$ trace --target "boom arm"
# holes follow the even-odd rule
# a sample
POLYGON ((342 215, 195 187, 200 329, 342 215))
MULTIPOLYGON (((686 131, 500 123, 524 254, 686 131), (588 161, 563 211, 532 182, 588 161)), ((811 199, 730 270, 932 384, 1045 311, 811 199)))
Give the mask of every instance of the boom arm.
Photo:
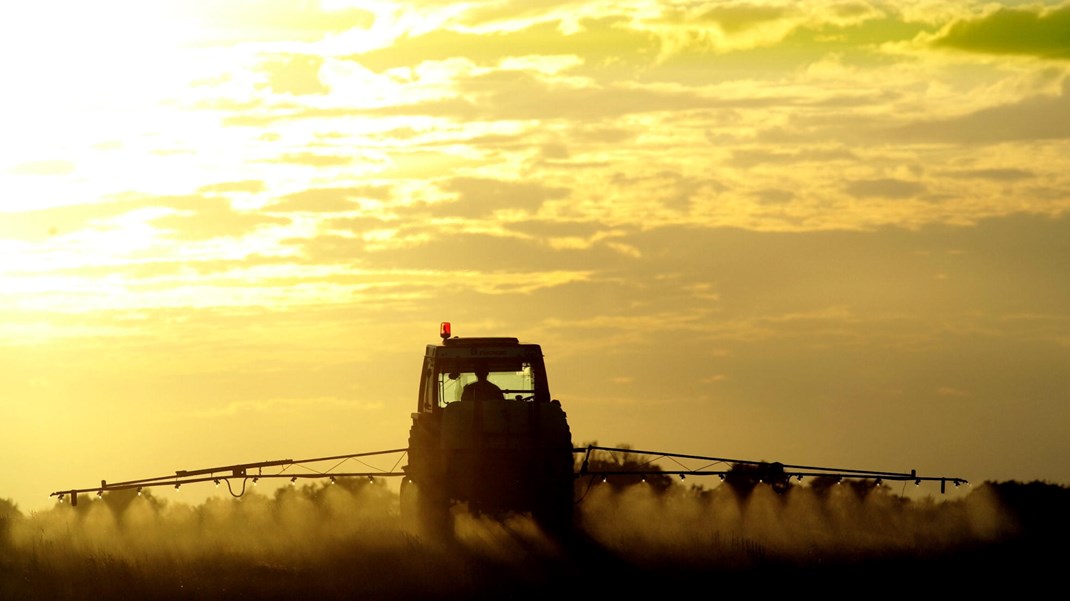
MULTIPOLYGON (((573 453, 584 455, 576 477, 589 477, 675 475, 683 479, 688 476, 718 476, 722 480, 736 474, 740 466, 750 469, 749 475, 786 482, 793 478, 800 481, 808 477, 843 478, 866 478, 881 481, 914 481, 917 485, 924 481, 938 481, 943 494, 948 483, 958 486, 969 482, 964 478, 947 476, 921 476, 914 470, 902 472, 823 467, 643 450, 628 448, 590 445, 573 449, 573 453), (632 455, 646 458, 640 465, 627 469, 591 468, 592 454, 597 451, 611 456, 632 455), (663 469, 655 464, 662 459, 673 462, 679 469, 663 469), (705 462, 698 467, 688 467, 682 460, 705 462)), ((294 484, 297 480, 348 477, 399 477, 407 474, 396 469, 408 452, 407 448, 301 459, 286 459, 227 465, 189 470, 177 470, 175 474, 110 483, 101 479, 100 486, 60 490, 49 494, 62 500, 69 495, 72 505, 77 505, 78 495, 95 492, 99 497, 103 492, 163 486, 179 488, 183 485, 205 482, 226 483, 230 494, 238 498, 244 494, 248 480, 289 478, 294 484), (391 469, 379 469, 364 462, 362 458, 381 456, 398 453, 398 458, 391 469), (350 460, 357 461, 370 469, 363 471, 334 471, 350 460), (330 461, 337 462, 323 470, 318 470, 311 466, 330 461), (236 492, 230 480, 241 480, 241 488, 236 492), (276 471, 263 471, 272 468, 280 468, 276 471)))
POLYGON ((181 485, 212 481, 217 485, 224 480, 231 494, 238 497, 244 494, 247 481, 251 478, 255 484, 259 479, 274 479, 289 478, 293 483, 300 479, 329 478, 333 480, 338 477, 382 477, 403 476, 404 472, 396 470, 408 448, 395 449, 294 460, 286 459, 228 465, 190 470, 177 470, 174 474, 112 483, 102 480, 99 487, 80 488, 56 491, 50 494, 62 501, 66 495, 70 496, 72 506, 77 504, 78 494, 95 492, 99 497, 106 491, 137 489, 139 493, 143 488, 161 486, 174 486, 177 490, 181 485), (376 469, 364 462, 360 458, 390 454, 400 454, 392 469, 376 469), (368 471, 333 471, 349 460, 355 460, 372 469, 368 471), (334 465, 322 471, 314 469, 311 465, 336 460, 334 465), (240 479, 242 484, 237 493, 232 486, 231 479, 240 479), (265 473, 264 468, 281 468, 277 471, 265 473), (292 467, 308 471, 290 471, 292 467))
POLYGON ((941 493, 946 492, 946 486, 949 482, 956 486, 969 483, 965 478, 945 476, 920 476, 913 468, 909 473, 901 472, 824 467, 746 460, 611 447, 591 445, 573 450, 584 455, 578 475, 607 477, 616 475, 641 476, 658 474, 679 476, 682 480, 687 476, 719 476, 721 480, 736 473, 732 468, 737 466, 750 467, 754 475, 772 477, 786 481, 794 478, 799 481, 807 477, 844 478, 863 478, 892 481, 913 481, 919 485, 923 481, 940 481, 941 493), (650 457, 635 469, 597 469, 592 471, 590 467, 591 454, 595 451, 600 451, 610 454, 640 455, 650 457), (642 466, 652 466, 660 459, 668 459, 677 465, 680 469, 642 469, 642 466), (678 459, 698 460, 707 462, 698 468, 689 468, 678 459), (712 466, 729 466, 721 469, 707 469, 712 466))

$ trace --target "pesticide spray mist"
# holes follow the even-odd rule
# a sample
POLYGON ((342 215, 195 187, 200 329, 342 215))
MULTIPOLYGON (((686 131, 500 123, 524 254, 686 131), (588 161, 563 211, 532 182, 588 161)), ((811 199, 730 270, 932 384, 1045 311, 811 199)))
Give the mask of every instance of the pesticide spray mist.
POLYGON ((1004 510, 990 488, 983 485, 961 499, 940 502, 929 498, 917 502, 892 494, 887 487, 875 487, 860 491, 859 487, 839 484, 820 491, 802 485, 778 494, 769 487, 758 487, 744 494, 725 485, 712 490, 673 488, 663 491, 638 485, 622 490, 592 487, 584 514, 585 528, 597 539, 623 555, 647 562, 674 564, 685 562, 724 566, 745 566, 771 560, 801 564, 820 560, 913 554, 926 557, 954 551, 966 545, 996 541, 1016 533, 1015 520, 1004 510))
POLYGON ((646 486, 584 488, 578 507, 583 544, 548 538, 525 516, 497 519, 455 513, 455 537, 448 541, 423 540, 402 529, 397 495, 380 481, 340 479, 336 482, 277 489, 272 495, 252 491, 239 498, 212 498, 196 506, 165 502, 147 493, 119 491, 25 516, 16 512, 4 518, 0 552, 0 598, 43 599, 128 597, 138 593, 154 598, 225 598, 237 591, 263 598, 279 598, 308 593, 318 598, 406 598, 430 596, 497 594, 521 587, 528 591, 568 588, 598 569, 648 574, 736 570, 785 561, 800 565, 832 558, 912 554, 925 557, 1014 535, 1017 524, 986 485, 952 501, 909 500, 882 489, 864 491, 846 485, 819 491, 800 485, 780 495, 763 486, 744 495, 726 486, 709 489, 677 485, 661 490, 646 486))

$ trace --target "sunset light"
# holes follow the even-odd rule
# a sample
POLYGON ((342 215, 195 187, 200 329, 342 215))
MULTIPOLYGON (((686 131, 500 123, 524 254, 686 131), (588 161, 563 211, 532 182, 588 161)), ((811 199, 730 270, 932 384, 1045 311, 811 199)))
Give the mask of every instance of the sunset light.
MULTIPOLYGON (((509 337, 541 346, 555 411, 567 413, 572 440, 697 454, 955 476, 961 480, 882 479, 880 487, 922 499, 945 485, 951 499, 970 495, 952 484, 1007 480, 1070 481, 1070 2, 829 0, 475 2, 359 0, 44 0, 0 7, 0 396, 0 453, 12 467, 0 473, 0 495, 26 512, 55 507, 50 492, 190 468, 406 447, 426 347, 457 337, 509 337)), ((169 483, 151 492, 164 500, 230 499, 225 486, 169 483)), ((518 381, 532 373, 527 362, 498 369, 518 381)), ((474 369, 439 386, 480 380, 474 369)))

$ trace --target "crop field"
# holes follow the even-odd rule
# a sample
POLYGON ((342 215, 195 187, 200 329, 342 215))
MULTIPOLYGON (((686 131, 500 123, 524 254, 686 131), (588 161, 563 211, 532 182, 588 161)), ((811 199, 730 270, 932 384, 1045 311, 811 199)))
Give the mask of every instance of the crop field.
POLYGON ((547 539, 524 515, 496 521, 455 511, 455 533, 449 540, 424 540, 407 532, 399 518, 397 495, 379 481, 341 479, 336 483, 279 488, 270 495, 252 492, 238 499, 211 498, 195 507, 122 490, 24 516, 11 502, 1 502, 0 599, 346 599, 599 597, 699 593, 711 595, 802 591, 813 587, 835 596, 859 595, 859 585, 887 592, 916 590, 981 591, 996 581, 1028 589, 1052 577, 1059 556, 1050 543, 1065 538, 1068 489, 1041 483, 984 483, 957 500, 908 500, 888 490, 845 486, 819 492, 800 486, 780 496, 759 487, 744 498, 726 487, 591 487, 579 504, 580 523, 574 537, 547 539))

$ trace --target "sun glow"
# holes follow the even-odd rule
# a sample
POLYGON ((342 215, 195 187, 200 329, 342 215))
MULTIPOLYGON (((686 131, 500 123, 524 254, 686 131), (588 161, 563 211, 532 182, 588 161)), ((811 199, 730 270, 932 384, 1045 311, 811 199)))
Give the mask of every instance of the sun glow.
POLYGON ((144 172, 137 163, 152 159, 116 155, 125 147, 142 147, 140 139, 156 135, 172 121, 164 107, 168 99, 178 95, 200 68, 203 58, 183 47, 195 32, 192 20, 175 19, 177 2, 139 2, 132 0, 107 0, 91 3, 57 0, 5 6, 0 17, 0 52, 17 60, 6 60, 4 92, 0 99, 0 126, 5 136, 0 148, 0 184, 6 192, 3 212, 37 209, 63 204, 94 202, 114 183, 115 168, 130 173, 144 172))
POLYGON ((196 30, 193 21, 174 20, 176 2, 141 2, 134 0, 104 0, 100 2, 86 3, 73 0, 55 0, 21 4, 16 8, 4 8, 8 12, 0 45, 5 55, 19 57, 5 91, 6 114, 10 108, 42 109, 59 107, 126 106, 142 100, 158 86, 174 80, 174 70, 183 68, 181 46, 191 39, 196 30), (45 107, 39 105, 42 100, 48 101, 45 107))

